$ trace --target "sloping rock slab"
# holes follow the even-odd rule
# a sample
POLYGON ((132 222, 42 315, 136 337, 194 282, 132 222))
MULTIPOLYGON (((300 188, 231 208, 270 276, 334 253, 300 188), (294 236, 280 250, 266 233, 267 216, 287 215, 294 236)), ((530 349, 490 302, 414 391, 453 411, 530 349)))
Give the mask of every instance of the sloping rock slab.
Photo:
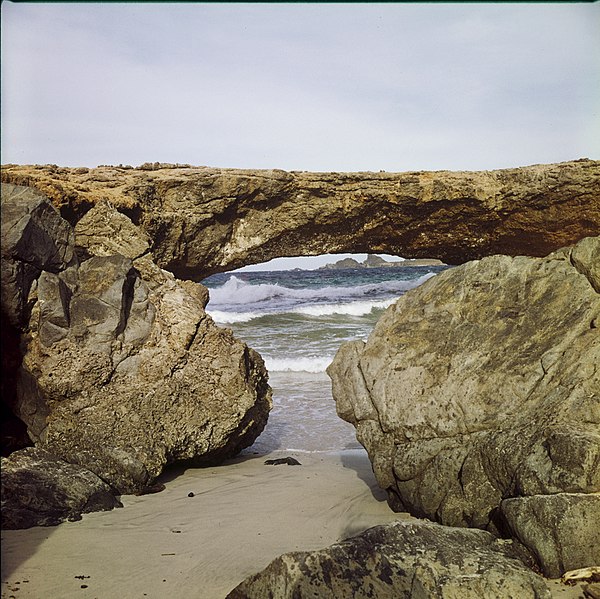
POLYGON ((89 470, 76 465, 70 464, 39 448, 28 448, 11 454, 8 458, 2 458, 1 471, 1 516, 3 529, 21 529, 36 526, 52 526, 64 521, 81 519, 81 514, 96 511, 106 511, 122 505, 112 493, 110 487, 89 470))
POLYGON ((534 552, 546 576, 556 579, 566 571, 600 564, 600 494, 575 494, 563 493, 552 495, 541 495, 503 500, 501 505, 502 513, 515 537, 534 552))
POLYGON ((392 524, 374 527, 355 537, 318 551, 288 553, 277 558, 263 571, 245 580, 228 595, 228 599, 301 599, 305 598, 334 599, 349 597, 364 599, 382 598, 435 598, 488 599, 513 597, 550 598, 550 593, 543 579, 528 569, 511 543, 498 540, 485 531, 452 528, 426 522, 396 522, 392 524))

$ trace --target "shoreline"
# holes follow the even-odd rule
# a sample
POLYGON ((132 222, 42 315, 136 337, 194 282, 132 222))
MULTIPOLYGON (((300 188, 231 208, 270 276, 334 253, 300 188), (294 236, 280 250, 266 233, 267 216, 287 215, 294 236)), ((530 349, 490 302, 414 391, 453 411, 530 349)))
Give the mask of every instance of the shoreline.
MULTIPOLYGON (((83 515, 82 521, 64 523, 58 526, 2 531, 2 599, 35 599, 45 597, 109 599, 113 597, 136 598, 218 599, 224 597, 245 578, 265 568, 273 559, 286 552, 321 549, 376 525, 415 518, 406 513, 395 513, 387 506, 385 493, 376 483, 366 451, 361 448, 333 452, 277 451, 256 453, 251 450, 218 466, 202 468, 171 468, 157 480, 166 486, 160 493, 140 496, 122 495, 123 508, 83 515), (294 456, 302 466, 265 466, 265 459, 294 456)), ((581 584, 571 588, 546 578, 552 597, 569 599, 581 596, 581 584)))

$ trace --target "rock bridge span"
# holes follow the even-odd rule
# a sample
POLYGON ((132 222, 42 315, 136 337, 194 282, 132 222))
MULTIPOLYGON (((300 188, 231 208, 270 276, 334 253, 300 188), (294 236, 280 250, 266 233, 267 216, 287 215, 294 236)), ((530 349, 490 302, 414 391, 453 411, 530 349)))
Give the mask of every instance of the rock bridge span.
POLYGON ((1 173, 4 182, 35 187, 49 197, 73 225, 95 204, 106 200, 129 217, 146 232, 155 262, 181 278, 200 280, 208 275, 285 256, 301 256, 347 252, 389 253, 413 258, 428 257, 455 264, 493 254, 542 256, 600 231, 600 162, 585 159, 562 163, 478 172, 425 171, 397 173, 325 173, 272 170, 242 170, 149 163, 137 168, 122 166, 102 166, 94 169, 45 166, 4 165, 1 173))

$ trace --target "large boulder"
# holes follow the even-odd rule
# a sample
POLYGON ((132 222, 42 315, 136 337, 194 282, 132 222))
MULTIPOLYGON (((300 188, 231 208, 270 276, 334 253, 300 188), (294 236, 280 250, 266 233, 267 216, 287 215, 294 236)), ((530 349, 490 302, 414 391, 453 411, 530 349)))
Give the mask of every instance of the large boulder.
POLYGON ((38 278, 43 271, 58 273, 77 263, 74 247, 74 233, 72 227, 59 214, 46 198, 33 188, 2 184, 1 193, 1 308, 2 374, 0 382, 1 392, 1 427, 0 436, 2 456, 31 444, 24 424, 13 414, 16 401, 17 374, 22 360, 20 337, 23 330, 27 328, 38 278))
POLYGON ((357 536, 318 551, 289 553, 276 558, 265 570, 247 578, 228 595, 228 599, 300 599, 304 598, 337 599, 341 597, 391 599, 423 599, 446 598, 475 599, 505 599, 509 597, 534 597, 538 599, 549 599, 551 594, 543 579, 532 572, 522 560, 523 554, 510 542, 498 540, 485 531, 450 528, 427 522, 399 522, 375 527, 357 536))
POLYGON ((31 317, 22 339, 24 353, 13 410, 26 425, 33 443, 66 461, 86 468, 111 485, 116 493, 140 492, 150 485, 167 464, 183 461, 199 465, 217 462, 236 453, 253 442, 266 423, 271 405, 271 394, 262 357, 235 338, 229 330, 218 328, 204 310, 209 295, 204 287, 188 281, 179 281, 156 265, 147 251, 147 241, 129 219, 104 202, 86 215, 75 239, 83 263, 72 262, 51 270, 42 268, 30 293, 31 317))
POLYGON ((507 528, 499 507, 504 499, 563 493, 591 494, 600 490, 600 304, 599 286, 600 238, 586 238, 577 245, 543 258, 492 256, 441 273, 405 295, 383 315, 366 343, 358 341, 343 344, 329 370, 339 415, 356 426, 358 440, 367 448, 380 486, 387 489, 392 507, 454 526, 473 526, 498 532, 507 528))
POLYGON ((10 457, 2 458, 1 471, 1 505, 2 529, 20 529, 35 526, 53 526, 65 520, 81 520, 81 514, 96 511, 104 511, 123 506, 112 493, 108 485, 87 469, 66 462, 39 448, 28 448, 13 453, 10 457))

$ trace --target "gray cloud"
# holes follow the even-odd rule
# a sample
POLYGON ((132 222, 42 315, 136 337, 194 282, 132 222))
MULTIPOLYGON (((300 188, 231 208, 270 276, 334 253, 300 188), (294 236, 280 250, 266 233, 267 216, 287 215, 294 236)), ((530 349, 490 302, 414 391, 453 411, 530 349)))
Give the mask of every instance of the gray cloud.
POLYGON ((156 160, 230 167, 338 170, 481 169, 600 156, 600 49, 598 4, 274 4, 16 4, 2 3, 2 161, 94 166, 101 163, 139 163, 156 160))

